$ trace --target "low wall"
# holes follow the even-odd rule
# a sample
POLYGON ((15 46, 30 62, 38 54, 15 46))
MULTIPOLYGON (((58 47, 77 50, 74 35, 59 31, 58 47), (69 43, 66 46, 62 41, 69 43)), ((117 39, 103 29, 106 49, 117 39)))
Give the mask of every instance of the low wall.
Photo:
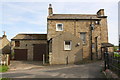
POLYGON ((0 54, 0 65, 9 65, 10 63, 10 61, 9 54, 0 54))

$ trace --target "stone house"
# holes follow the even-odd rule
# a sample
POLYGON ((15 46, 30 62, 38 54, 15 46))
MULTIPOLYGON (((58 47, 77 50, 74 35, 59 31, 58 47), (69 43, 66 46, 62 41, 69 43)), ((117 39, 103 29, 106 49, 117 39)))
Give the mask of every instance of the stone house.
POLYGON ((14 54, 14 59, 17 60, 29 60, 38 61, 42 61, 43 59, 43 54, 47 56, 47 34, 19 34, 17 35, 13 38, 11 40, 11 46, 12 52, 10 52, 14 54))
POLYGON ((102 48, 103 44, 108 44, 108 37, 107 20, 107 16, 105 16, 104 11, 104 9, 100 9, 97 13, 93 14, 54 14, 53 11, 52 6, 50 3, 48 10, 47 25, 47 34, 19 34, 15 36, 15 37, 11 39, 11 45, 12 53, 16 53, 15 54, 14 56, 16 60, 26 60, 43 61, 43 53, 45 56, 45 60, 49 62, 49 64, 71 64, 76 63, 80 61, 84 58, 95 58, 100 59, 102 56, 102 48))
POLYGON ((5 32, 4 34, 1 38, 0 36, 0 54, 10 54, 10 41, 8 40, 6 34, 5 36, 5 32))
MULTIPOLYGON (((81 46, 81 42, 79 42, 81 47, 82 45, 83 47, 83 58, 90 58, 92 55, 92 58, 101 58, 102 52, 101 54, 101 49, 102 43, 108 43, 108 33, 107 20, 107 16, 105 16, 104 11, 104 9, 100 9, 97 13, 93 14, 54 14, 53 11, 52 5, 50 4, 48 9, 47 26, 47 40, 51 40, 55 38, 56 36, 57 38, 60 34, 64 34, 65 32, 70 33, 69 35, 68 33, 69 37, 70 35, 74 35, 74 37, 70 37, 68 41, 72 40, 75 37, 78 37, 74 40, 80 39, 82 40, 82 44, 81 46)), ((55 45, 57 48, 58 44, 60 49, 61 48, 60 45, 64 43, 63 42, 59 42, 59 43, 52 43, 52 49, 55 45)), ((59 52, 55 52, 57 53, 52 53, 52 54, 56 54, 56 56, 59 56, 59 52)), ((63 53, 67 55, 66 52, 61 53, 63 54, 63 53)), ((67 38, 67 34, 66 33, 66 36, 67 38)), ((73 53, 74 54, 77 52, 73 53)), ((61 38, 60 40, 62 40, 61 38)), ((54 42, 54 40, 52 41, 54 42)), ((54 50, 52 51, 54 52, 54 50)), ((70 46, 70 43, 69 44, 70 46)))
POLYGON ((5 31, 4 34, 1 38, 0 36, 0 64, 3 65, 9 65, 10 61, 9 63, 9 55, 11 51, 10 42, 7 38, 6 34, 5 36, 5 31))

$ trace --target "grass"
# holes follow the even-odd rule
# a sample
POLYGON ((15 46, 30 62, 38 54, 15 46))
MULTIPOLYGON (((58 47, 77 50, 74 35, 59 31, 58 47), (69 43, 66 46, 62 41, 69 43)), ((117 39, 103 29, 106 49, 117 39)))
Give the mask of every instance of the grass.
POLYGON ((0 68, 0 72, 6 72, 8 70, 8 66, 2 66, 1 64, 0 68))
POLYGON ((0 78, 0 80, 11 80, 13 79, 7 78, 0 78))

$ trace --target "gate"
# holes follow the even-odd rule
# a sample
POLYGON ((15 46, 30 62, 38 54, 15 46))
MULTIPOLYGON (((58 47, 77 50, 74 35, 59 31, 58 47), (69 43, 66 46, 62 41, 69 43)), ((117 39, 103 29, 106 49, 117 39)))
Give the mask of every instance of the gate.
POLYGON ((115 56, 114 53, 112 56, 110 53, 106 52, 104 53, 105 59, 104 58, 105 67, 104 65, 105 70, 108 69, 109 69, 115 73, 120 77, 120 57, 115 56))

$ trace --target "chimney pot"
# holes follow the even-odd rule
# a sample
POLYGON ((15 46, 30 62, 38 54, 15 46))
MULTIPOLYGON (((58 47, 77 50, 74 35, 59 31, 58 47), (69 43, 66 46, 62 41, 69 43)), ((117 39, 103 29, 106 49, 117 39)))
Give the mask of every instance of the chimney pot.
POLYGON ((52 16, 53 14, 52 4, 49 4, 48 12, 49 16, 52 16))
POLYGON ((4 35, 3 33, 3 37, 7 37, 6 34, 5 30, 4 32, 3 30, 4 35))
POLYGON ((52 8, 52 4, 49 4, 49 8, 52 8))

